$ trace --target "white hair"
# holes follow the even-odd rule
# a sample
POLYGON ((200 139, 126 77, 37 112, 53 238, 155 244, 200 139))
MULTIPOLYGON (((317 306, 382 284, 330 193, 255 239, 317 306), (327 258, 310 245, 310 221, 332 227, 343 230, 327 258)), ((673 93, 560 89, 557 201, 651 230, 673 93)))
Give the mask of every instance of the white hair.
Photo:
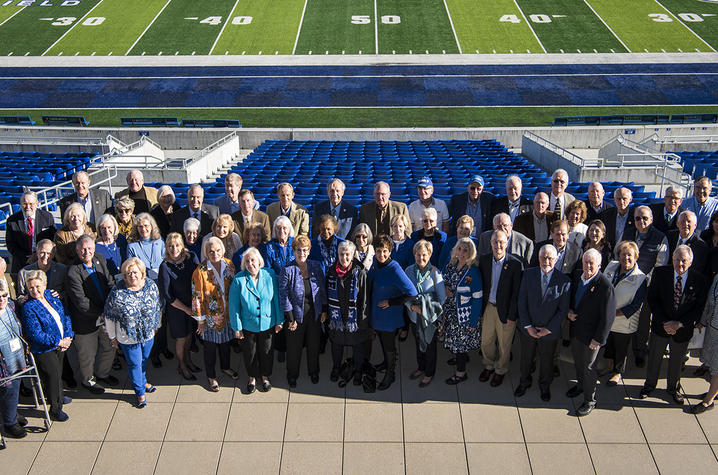
POLYGON ((272 231, 272 237, 275 238, 277 237, 277 227, 282 224, 287 226, 289 229, 289 236, 293 238, 295 234, 294 229, 288 217, 283 215, 276 218, 273 224, 272 231))

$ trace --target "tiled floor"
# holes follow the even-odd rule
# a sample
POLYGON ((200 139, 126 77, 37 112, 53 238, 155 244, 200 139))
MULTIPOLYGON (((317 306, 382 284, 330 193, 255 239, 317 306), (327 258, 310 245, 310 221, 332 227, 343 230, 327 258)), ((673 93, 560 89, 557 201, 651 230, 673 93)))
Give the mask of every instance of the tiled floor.
MULTIPOLYGON (((180 381, 173 361, 165 361, 164 369, 150 369, 150 379, 159 389, 148 397, 148 407, 139 411, 130 404, 134 398, 123 371, 114 373, 124 382, 98 399, 81 390, 67 391, 75 400, 65 408, 71 419, 65 423, 55 423, 47 434, 38 430, 42 425, 36 410, 22 409, 36 430, 23 440, 8 440, 8 447, 0 453, 0 474, 121 474, 303 473, 362 473, 383 474, 460 473, 613 474, 671 473, 718 474, 718 410, 697 417, 674 405, 660 388, 648 400, 633 399, 642 385, 642 371, 634 369, 618 388, 599 387, 597 410, 581 420, 573 415, 579 399, 569 400, 564 393, 572 384, 573 369, 567 351, 562 353, 561 374, 552 385, 552 401, 542 402, 534 385, 522 399, 512 395, 518 379, 516 360, 504 385, 496 389, 478 381, 480 356, 473 353, 469 368, 470 380, 453 388, 442 381, 450 375, 447 352, 441 352, 436 380, 423 390, 407 377, 414 368, 414 344, 411 338, 400 346, 399 379, 388 391, 367 394, 351 384, 344 389, 329 381, 330 358, 323 354, 321 382, 313 386, 304 373, 296 389, 288 390, 283 364, 275 363, 272 392, 245 395, 246 377, 240 355, 232 353, 232 366, 242 374, 237 384, 223 376, 219 393, 208 392, 202 384, 180 381)), ((691 376, 697 362, 691 359, 682 382, 690 404, 708 387, 705 380, 691 376)), ((199 354, 194 354, 195 363, 202 363, 199 354)), ((378 347, 372 359, 380 360, 378 347)))

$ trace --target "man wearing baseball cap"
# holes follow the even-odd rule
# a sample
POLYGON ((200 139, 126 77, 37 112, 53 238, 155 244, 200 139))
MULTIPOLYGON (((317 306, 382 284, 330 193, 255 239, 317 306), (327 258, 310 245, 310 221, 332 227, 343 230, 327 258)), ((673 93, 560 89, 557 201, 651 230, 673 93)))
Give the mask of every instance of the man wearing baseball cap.
POLYGON ((433 208, 437 211, 437 226, 444 232, 448 232, 450 223, 450 217, 446 203, 443 200, 433 197, 434 189, 432 179, 424 175, 417 183, 417 193, 419 198, 410 204, 408 210, 413 229, 417 230, 422 228, 422 218, 424 209, 433 208))
POLYGON ((457 219, 464 215, 472 217, 474 221, 474 229, 470 235, 478 238, 483 230, 491 228, 488 222, 490 218, 491 203, 496 197, 491 193, 483 191, 484 185, 484 178, 479 175, 475 175, 470 178, 466 193, 457 194, 452 197, 449 210, 452 218, 451 229, 455 232, 457 219))

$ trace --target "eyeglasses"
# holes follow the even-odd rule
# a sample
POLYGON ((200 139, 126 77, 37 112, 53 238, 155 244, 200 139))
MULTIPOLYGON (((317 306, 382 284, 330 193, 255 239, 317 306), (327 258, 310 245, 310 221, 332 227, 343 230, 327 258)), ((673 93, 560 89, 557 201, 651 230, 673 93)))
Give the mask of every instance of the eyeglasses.
POLYGON ((637 221, 649 221, 650 219, 650 217, 646 216, 636 216, 634 219, 637 221))

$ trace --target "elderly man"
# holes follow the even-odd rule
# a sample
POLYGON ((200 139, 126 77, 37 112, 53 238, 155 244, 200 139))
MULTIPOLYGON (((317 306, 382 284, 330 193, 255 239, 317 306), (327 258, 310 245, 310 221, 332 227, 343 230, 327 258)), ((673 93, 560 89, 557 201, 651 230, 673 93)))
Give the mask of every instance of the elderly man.
POLYGON ((592 182, 588 187, 588 198, 585 202, 587 209, 587 216, 585 222, 588 223, 596 219, 600 219, 600 215, 606 210, 614 206, 610 201, 604 200, 605 192, 603 186, 600 182, 592 182))
POLYGON ((93 394, 102 394, 105 390, 101 383, 112 386, 117 385, 119 380, 110 374, 115 354, 115 350, 103 328, 102 316, 105 301, 114 283, 113 279, 103 255, 95 253, 94 239, 88 235, 83 235, 76 241, 77 262, 68 268, 66 288, 69 312, 75 336, 73 343, 76 348, 82 385, 93 394))
POLYGON ((112 201, 108 192, 98 188, 90 189, 91 180, 88 173, 84 171, 78 171, 72 177, 72 182, 75 193, 69 195, 62 198, 59 202, 61 216, 64 216, 66 210, 69 205, 76 202, 83 205, 87 218, 88 223, 95 224, 102 214, 107 210, 112 208, 112 201))
POLYGON ((677 221, 678 215, 685 209, 682 205, 683 199, 683 193, 681 189, 670 186, 665 190, 664 202, 650 205, 654 219, 653 225, 659 230, 667 234, 668 231, 677 229, 677 221))
POLYGON ((508 252, 519 259, 523 266, 527 266, 534 252, 534 243, 522 234, 513 230, 513 225, 510 216, 506 213, 499 213, 493 219, 493 230, 486 231, 482 233, 479 240, 478 251, 478 255, 486 255, 492 252, 491 240, 495 230, 502 230, 507 237, 508 243, 508 252))
POLYGON ((606 210, 601 214, 600 218, 606 227, 607 239, 613 246, 626 238, 623 237, 625 230, 633 227, 633 213, 630 205, 632 201, 632 193, 630 189, 622 187, 614 191, 614 198, 615 206, 606 210))
POLYGON ((437 213, 437 227, 445 233, 449 233, 450 223, 450 217, 447 205, 444 201, 433 197, 434 189, 432 179, 425 176, 420 179, 417 185, 417 193, 419 198, 411 203, 408 208, 409 215, 413 230, 417 230, 422 228, 423 211, 429 208, 434 208, 437 213))
POLYGON ((514 222, 514 229, 522 234, 535 243, 545 241, 549 236, 551 224, 555 218, 553 212, 548 210, 549 202, 549 197, 546 193, 540 192, 534 196, 533 203, 533 212, 519 215, 514 222))
POLYGON ((321 232, 318 225, 318 218, 324 215, 330 215, 334 217, 338 224, 336 235, 343 239, 347 237, 351 231, 357 219, 357 208, 343 199, 346 186, 340 179, 334 177, 327 185, 328 200, 319 203, 314 207, 314 211, 311 229, 312 238, 316 238, 321 232))
POLYGON ((20 270, 17 281, 18 287, 18 296, 27 296, 26 279, 29 272, 33 270, 42 270, 47 275, 47 289, 55 290, 63 302, 66 302, 66 279, 68 267, 65 265, 54 261, 55 243, 48 239, 43 239, 38 243, 36 253, 37 261, 20 270))
MULTIPOLYGON (((215 199, 214 204, 219 210, 219 214, 232 214, 240 210, 239 197, 239 193, 242 189, 243 179, 238 173, 228 173, 225 178, 225 194, 215 199)), ((259 209, 259 204, 255 201, 255 209, 259 209)))
POLYGON ((482 276, 483 290, 481 328, 481 348, 483 363, 485 367, 479 377, 480 382, 486 382, 491 378, 490 386, 496 387, 502 384, 503 380, 509 369, 510 355, 518 313, 517 304, 523 267, 521 262, 507 252, 508 246, 508 237, 503 230, 492 231, 491 240, 492 253, 479 256, 479 268, 482 276))
MULTIPOLYGON (((556 270, 565 274, 571 276, 580 261, 582 252, 580 248, 575 244, 568 241, 569 231, 568 223, 563 220, 552 221, 551 230, 551 239, 542 242, 537 244, 535 248, 539 249, 546 244, 552 244, 557 252, 557 258, 554 264, 556 270)), ((539 254, 535 252, 530 262, 532 266, 539 265, 539 254)))
POLYGON ((234 231, 241 237, 244 237, 243 233, 245 225, 251 223, 259 223, 264 227, 266 236, 271 236, 271 230, 269 218, 265 213, 260 211, 255 208, 256 201, 252 192, 247 189, 242 189, 239 194, 240 210, 230 215, 234 221, 235 227, 234 231))
POLYGON ((568 185, 569 181, 568 173, 562 169, 556 169, 552 175, 551 180, 551 191, 549 209, 552 210, 557 219, 566 219, 566 209, 569 204, 575 200, 574 196, 564 191, 568 185))
POLYGON ((277 194, 279 201, 270 204, 267 208, 267 214, 273 227, 276 220, 279 216, 286 216, 289 220, 294 230, 294 236, 309 234, 309 213, 305 207, 294 202, 295 193, 291 184, 284 182, 277 185, 277 194))
POLYGON ((696 324, 701 316, 708 292, 708 280, 699 272, 692 269, 693 255, 691 249, 686 245, 679 245, 672 255, 672 266, 665 266, 655 269, 649 286, 647 298, 653 313, 646 379, 639 395, 640 400, 648 397, 656 387, 665 350, 669 347, 669 357, 667 381, 667 390, 676 404, 683 405, 684 399, 681 393, 680 380, 681 365, 696 324))
POLYGON ((115 194, 115 199, 126 196, 134 200, 135 204, 134 211, 135 215, 145 212, 149 212, 158 202, 158 189, 144 185, 144 177, 141 171, 137 170, 132 170, 127 174, 126 179, 128 187, 120 191, 115 194))
POLYGON ((43 239, 53 239, 56 231, 54 219, 49 212, 38 208, 38 201, 36 193, 28 191, 22 194, 20 202, 21 210, 8 218, 6 225, 6 242, 7 248, 12 257, 11 274, 15 275, 23 267, 27 264, 29 259, 34 253, 37 242, 43 239))
POLYGON ((571 278, 554 269, 557 256, 556 250, 552 244, 546 244, 539 250, 539 267, 530 268, 525 271, 521 282, 518 301, 519 327, 521 331, 521 376, 519 384, 514 393, 517 398, 523 396, 532 383, 532 369, 534 358, 538 353, 539 371, 539 387, 542 401, 547 401, 551 399, 550 386, 554 376, 553 361, 561 331, 561 325, 567 316, 570 300, 571 278))
MULTIPOLYGON (((406 205, 389 199, 391 194, 389 184, 380 180, 374 186, 374 201, 361 205, 359 212, 359 222, 367 224, 374 236, 381 234, 391 235, 390 225, 392 218, 396 215, 408 215, 408 210, 406 205)), ((405 231, 408 238, 411 234, 412 230, 410 225, 405 231)))
POLYGON ((516 217, 522 214, 530 213, 532 209, 532 205, 529 200, 521 196, 522 190, 522 179, 516 175, 509 175, 506 179, 505 186, 506 192, 506 196, 496 197, 491 204, 491 216, 493 217, 501 213, 506 213, 510 216, 512 223, 515 221, 516 217))
POLYGON ((697 217, 697 229, 699 233, 707 229, 709 225, 711 216, 718 210, 718 199, 710 196, 712 185, 711 178, 704 176, 694 180, 694 196, 684 202, 685 209, 694 212, 697 217))
POLYGON ((469 215, 474 221, 474 228, 471 235, 478 238, 483 231, 489 227, 489 222, 491 210, 491 204, 495 198, 493 194, 488 192, 484 192, 484 180, 482 176, 478 175, 474 175, 471 179, 467 187, 467 192, 455 195, 451 199, 449 211, 452 218, 451 229, 452 231, 456 229, 456 220, 463 215, 469 215))
POLYGON ((616 305, 613 285, 600 271, 602 256, 596 249, 589 249, 582 257, 582 273, 577 271, 572 284, 570 308, 568 314, 571 351, 573 356, 576 372, 577 384, 569 389, 566 395, 571 399, 583 393, 585 402, 575 411, 578 416, 586 416, 595 408, 596 402, 595 398, 597 374, 595 366, 600 347, 605 344, 615 317, 616 305))
POLYGON ((676 230, 672 230, 667 233, 667 238, 669 250, 672 255, 676 248, 681 245, 688 245, 691 249, 693 253, 693 262, 692 269, 710 277, 710 272, 709 265, 710 261, 709 256, 710 250, 707 244, 698 236, 697 229, 697 216, 691 211, 682 211, 678 217, 676 230))
POLYGON ((172 217, 172 231, 182 234, 185 220, 189 218, 194 218, 200 220, 200 228, 198 238, 201 241, 204 236, 212 232, 212 224, 219 214, 218 207, 203 203, 204 197, 204 190, 200 184, 194 184, 189 187, 187 196, 188 206, 174 211, 172 217))

